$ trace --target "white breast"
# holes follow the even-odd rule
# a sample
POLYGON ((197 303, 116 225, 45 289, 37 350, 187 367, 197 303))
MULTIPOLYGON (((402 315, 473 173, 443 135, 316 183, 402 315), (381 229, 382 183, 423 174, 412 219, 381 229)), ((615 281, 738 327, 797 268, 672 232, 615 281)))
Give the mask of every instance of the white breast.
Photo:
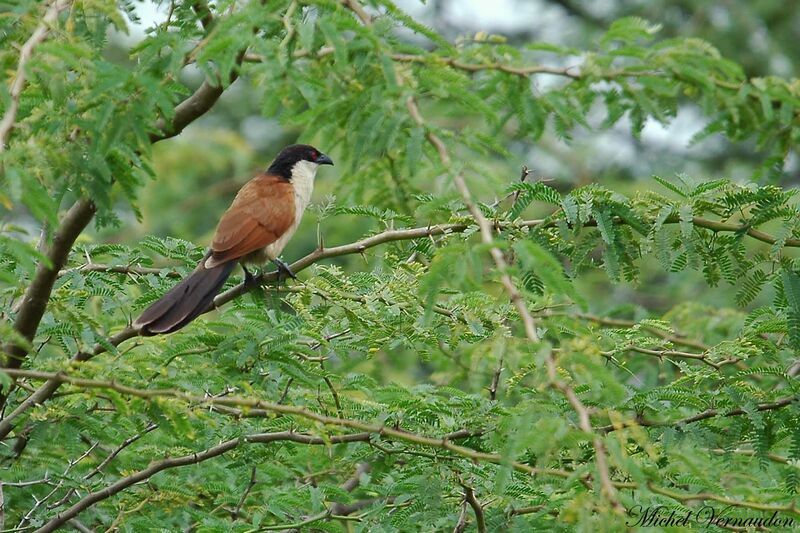
POLYGON ((292 168, 292 184, 294 189, 295 213, 295 218, 293 223, 287 231, 278 239, 264 249, 267 260, 271 260, 279 257, 284 248, 295 232, 301 220, 302 216, 310 201, 312 195, 315 175, 319 165, 309 161, 300 161, 292 168))

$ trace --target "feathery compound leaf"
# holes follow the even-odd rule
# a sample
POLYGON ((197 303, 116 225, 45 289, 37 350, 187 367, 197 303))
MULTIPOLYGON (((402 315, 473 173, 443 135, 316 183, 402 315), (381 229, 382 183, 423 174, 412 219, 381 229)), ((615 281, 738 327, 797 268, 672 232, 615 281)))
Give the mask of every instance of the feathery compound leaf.
POLYGON ((604 242, 609 245, 613 244, 616 236, 612 216, 604 207, 598 207, 593 210, 593 214, 596 221, 604 242))
POLYGON ((508 215, 512 220, 517 218, 530 204, 533 200, 537 200, 554 205, 559 205, 561 202, 561 195, 554 189, 540 182, 532 183, 522 182, 524 183, 515 183, 508 187, 505 192, 507 194, 514 192, 519 193, 508 215))
POLYGON ((653 179, 668 189, 674 192, 680 196, 685 198, 689 196, 689 192, 678 186, 658 176, 654 175, 653 179))
MULTIPOLYGON (((0 82, 2 167, 0 178, 0 413, 0 468, 5 524, 17 531, 73 527, 71 509, 92 529, 238 531, 625 530, 631 523, 615 509, 634 503, 694 512, 707 503, 734 502, 743 515, 798 519, 800 439, 797 372, 800 347, 799 213, 792 180, 800 131, 800 84, 789 77, 757 74, 800 57, 790 17, 781 2, 733 0, 726 24, 693 25, 688 39, 678 17, 663 17, 669 38, 655 40, 658 26, 636 17, 617 20, 598 41, 590 2, 571 2, 584 16, 567 18, 574 47, 526 42, 526 21, 517 16, 505 35, 457 31, 466 18, 436 12, 422 23, 390 0, 166 1, 156 17, 137 18, 136 2, 14 0, 0 17, 0 65, 17 83, 0 82), (139 336, 131 326, 137 311, 168 293, 169 313, 185 313, 201 288, 182 282, 206 251, 215 226, 246 177, 296 137, 330 154, 338 165, 317 169, 314 216, 305 215, 283 254, 303 266, 297 280, 276 280, 245 287, 237 267, 208 311, 170 335, 139 336), (654 125, 666 125, 681 118, 667 134, 693 128, 710 141, 687 150, 654 125), (522 161, 544 170, 555 181, 512 183, 522 161), (542 339, 533 342, 521 327, 518 305, 527 305, 542 339), (489 223, 481 229, 462 199, 469 196, 489 223), (761 27, 759 46, 741 47, 742 37, 761 27), (454 173, 470 174, 470 191, 457 190, 454 173), (120 41, 127 19, 143 27, 120 41), (506 189, 517 201, 497 204, 506 189), (592 432, 575 426, 589 415, 592 432), (604 478, 625 488, 603 487, 604 478)), ((271 188, 258 196, 269 206, 243 214, 242 230, 282 209, 271 188)), ((719 19, 715 2, 693 2, 699 17, 719 19)), ((652 0, 647 9, 664 12, 665 0, 652 0)), ((631 12, 643 12, 645 2, 628 2, 631 12)), ((552 35, 564 29, 555 16, 552 35)))
POLYGON ((783 287, 783 291, 788 305, 787 312, 787 322, 790 342, 795 349, 800 349, 800 277, 796 272, 789 270, 783 270, 781 277, 783 287))
POLYGON ((555 294, 564 294, 570 297, 572 301, 586 308, 586 303, 574 288, 571 280, 567 277, 561 264, 546 250, 536 242, 529 240, 517 242, 514 247, 524 268, 534 274, 542 281, 545 287, 550 289, 555 294))
POLYGON ((602 38, 601 41, 605 46, 614 41, 620 41, 624 43, 632 43, 641 40, 648 40, 661 30, 661 25, 651 23, 644 19, 637 17, 626 17, 613 22, 610 28, 602 38))

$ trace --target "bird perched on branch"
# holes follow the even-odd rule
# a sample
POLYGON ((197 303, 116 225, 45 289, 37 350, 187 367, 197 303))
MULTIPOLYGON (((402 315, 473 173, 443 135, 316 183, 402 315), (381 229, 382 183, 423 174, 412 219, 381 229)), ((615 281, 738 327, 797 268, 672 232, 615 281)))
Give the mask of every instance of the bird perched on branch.
POLYGON ((333 161, 313 146, 298 144, 284 148, 266 171, 248 182, 242 187, 218 224, 210 249, 193 272, 145 310, 132 324, 143 334, 148 335, 175 332, 206 311, 238 262, 244 268, 246 284, 252 282, 253 278, 244 263, 263 264, 271 260, 283 275, 295 277, 289 267, 279 259, 280 254, 295 232, 311 197, 316 172, 320 165, 333 165, 333 161))

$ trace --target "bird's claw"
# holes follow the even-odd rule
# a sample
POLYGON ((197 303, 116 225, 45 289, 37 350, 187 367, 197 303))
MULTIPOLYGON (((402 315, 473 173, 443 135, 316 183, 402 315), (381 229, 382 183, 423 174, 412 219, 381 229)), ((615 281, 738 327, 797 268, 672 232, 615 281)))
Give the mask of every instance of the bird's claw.
POLYGON ((293 279, 297 279, 296 275, 293 272, 289 266, 285 262, 278 258, 271 260, 277 268, 278 272, 278 279, 280 280, 285 279, 286 276, 290 277, 293 279))
POLYGON ((242 267, 244 272, 244 287, 249 289, 250 288, 257 284, 256 278, 242 263, 242 267))

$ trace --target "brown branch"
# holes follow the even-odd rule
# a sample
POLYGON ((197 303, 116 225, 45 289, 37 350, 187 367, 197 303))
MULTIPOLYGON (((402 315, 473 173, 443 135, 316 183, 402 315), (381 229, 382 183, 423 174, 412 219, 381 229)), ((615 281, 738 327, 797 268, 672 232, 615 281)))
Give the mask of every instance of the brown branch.
POLYGON ((257 483, 256 475, 257 471, 255 465, 251 470, 251 474, 250 479, 234 510, 231 513, 231 517, 234 521, 240 516, 241 510, 249 494, 253 488, 257 483))
MULTIPOLYGON (((42 261, 38 265, 33 279, 23 295, 14 324, 14 329, 24 338, 30 342, 34 339, 37 329, 46 309, 51 291, 58 276, 59 270, 65 265, 74 242, 93 217, 95 210, 94 204, 88 199, 80 199, 75 203, 62 220, 47 254, 49 265, 42 261)), ((3 365, 10 368, 19 368, 27 355, 26 347, 16 343, 8 343, 2 347, 5 354, 3 365)), ((0 405, 4 404, 4 397, 0 394, 0 405)))
MULTIPOLYGON (((480 433, 467 430, 460 430, 438 438, 421 435, 358 420, 336 418, 319 414, 297 406, 280 405, 256 399, 229 396, 225 397, 198 396, 174 389, 141 390, 111 382, 96 381, 59 374, 21 370, 8 370, 18 377, 54 380, 86 388, 97 388, 115 390, 121 394, 148 399, 163 397, 175 398, 191 403, 221 406, 238 406, 249 409, 259 409, 268 412, 300 417, 324 425, 356 430, 360 433, 321 437, 293 432, 282 432, 250 435, 242 438, 246 443, 263 443, 284 440, 306 444, 320 445, 355 442, 370 443, 371 435, 377 435, 389 440, 442 449, 474 461, 510 465, 514 470, 530 475, 559 477, 566 479, 575 476, 574 472, 550 468, 539 468, 515 461, 510 461, 504 455, 477 451, 471 448, 454 444, 450 438, 464 438, 480 433)), ((712 500, 736 506, 764 510, 788 511, 800 514, 793 504, 778 505, 732 499, 714 494, 685 494, 673 493, 666 489, 648 485, 650 490, 681 501, 701 500, 712 500)), ((194 464, 190 459, 199 455, 193 455, 157 463, 144 470, 150 474, 140 479, 141 473, 134 474, 135 479, 125 478, 98 492, 88 495, 82 501, 95 498, 104 499, 161 470, 185 464, 194 464), (189 461, 175 464, 169 461, 189 461)), ((616 488, 632 490, 639 487, 635 482, 612 482, 616 488)), ((94 503, 77 503, 82 510, 94 503)), ((589 474, 580 476, 581 482, 588 482, 589 474)), ((224 443, 208 450, 218 450, 224 443)), ((216 454, 224 453, 227 449, 216 454)))
POLYGON ((347 8, 354 12, 361 21, 365 26, 371 26, 373 23, 373 17, 367 13, 358 1, 359 0, 342 0, 342 4, 347 8))
POLYGON ((84 476, 83 480, 88 480, 90 479, 99 473, 123 450, 151 431, 157 429, 158 425, 154 423, 151 423, 141 432, 133 436, 128 438, 115 449, 93 470, 84 476))
POLYGON ((519 508, 514 508, 510 509, 509 514, 512 516, 517 516, 521 515, 538 513, 547 507, 544 505, 535 505, 531 506, 519 508))
MULTIPOLYGON (((154 463, 144 469, 125 477, 102 489, 88 494, 65 511, 59 513, 53 518, 36 531, 42 533, 54 531, 68 521, 95 504, 147 479, 164 470, 195 464, 220 456, 244 444, 249 444, 253 443, 264 444, 282 441, 288 441, 311 445, 324 445, 360 441, 368 441, 371 437, 371 433, 364 433, 318 437, 310 435, 286 431, 282 432, 253 434, 229 440, 204 450, 179 457, 165 459, 154 463)), ((332 514, 329 509, 326 513, 332 514)))
MULTIPOLYGON (((492 63, 469 63, 457 58, 442 56, 428 56, 396 53, 389 56, 392 60, 399 62, 416 63, 431 65, 444 64, 456 69, 472 73, 484 71, 497 71, 525 78, 538 74, 551 74, 576 79, 580 79, 584 77, 575 67, 553 67, 544 65, 514 66, 498 62, 492 63)), ((642 75, 641 73, 618 71, 606 75, 613 78, 642 75)))
POLYGON ((772 504, 753 502, 748 502, 730 498, 709 492, 682 494, 648 483, 648 488, 653 492, 681 502, 704 501, 714 501, 735 507, 740 507, 762 511, 767 511, 788 512, 796 515, 800 513, 794 501, 783 505, 779 504, 772 504))
POLYGON ((476 525, 479 533, 486 533, 486 527, 483 509, 480 503, 476 498, 472 487, 464 486, 465 492, 464 500, 472 509, 476 518, 476 525))
POLYGON ((610 358, 616 353, 629 351, 660 358, 667 357, 697 360, 718 370, 723 366, 736 363, 741 359, 737 358, 729 358, 719 362, 712 361, 706 353, 700 354, 674 350, 660 349, 653 349, 632 345, 628 346, 624 346, 617 350, 605 351, 599 353, 606 358, 610 358))
POLYGON ((490 253, 500 274, 502 283, 512 303, 516 308, 520 315, 526 335, 533 343, 540 340, 533 317, 528 309, 523 297, 514 284, 508 272, 509 266, 501 250, 493 244, 492 227, 471 199, 471 195, 463 179, 459 173, 454 176, 454 181, 463 198, 465 203, 479 226, 482 240, 486 244, 490 246, 490 253))
MULTIPOLYGON (((651 427, 673 427, 680 426, 717 417, 722 417, 724 418, 736 416, 746 415, 748 412, 740 408, 736 408, 725 412, 719 409, 709 409, 688 417, 682 419, 671 421, 656 421, 640 417, 633 421, 623 424, 612 424, 595 428, 599 433, 607 433, 630 427, 640 426, 651 427)), ((795 395, 782 398, 776 401, 757 404, 756 411, 767 411, 780 409, 786 407, 799 400, 800 396, 795 395)))
MULTIPOLYGON (((157 132, 150 134, 149 138, 152 143, 171 138, 181 133, 185 127, 204 114, 215 104, 224 91, 224 86, 220 83, 211 83, 206 80, 201 85, 193 94, 176 106, 174 115, 171 121, 160 119, 155 126, 157 132)), ((236 80, 238 76, 237 71, 233 71, 229 79, 229 84, 236 80)), ((241 62, 245 52, 241 52, 237 59, 237 64, 241 62)))
MULTIPOLYGON (((603 494, 616 512, 621 514, 625 511, 617 499, 616 490, 611 478, 605 445, 600 435, 594 434, 588 410, 568 384, 559 379, 558 368, 554 352, 550 348, 545 358, 550 385, 563 394, 578 416, 580 429, 589 434, 593 434, 593 444, 596 462, 603 494)), ((491 225, 474 203, 470 192, 461 174, 454 174, 454 183, 460 192, 465 203, 480 228, 482 240, 490 249, 490 253, 501 276, 502 284, 519 313, 522 320, 526 336, 530 342, 536 343, 540 341, 533 318, 524 299, 508 273, 508 265, 502 252, 494 244, 491 225)))
POLYGON ((60 270, 58 274, 58 278, 73 272, 89 272, 112 273, 128 274, 140 276, 150 274, 161 275, 174 278, 178 278, 183 277, 181 273, 173 269, 166 268, 146 267, 127 265, 109 265, 103 264, 89 263, 78 267, 60 270))
POLYGON ((26 487, 41 484, 46 484, 51 485, 51 480, 48 473, 44 478, 37 479, 33 480, 13 482, 0 482, 0 485, 7 487, 26 487))
POLYGON ((60 12, 70 5, 70 0, 54 0, 45 12, 41 22, 21 48, 15 78, 9 90, 9 105, 0 122, 0 153, 6 150, 6 141, 15 123, 21 94, 25 86, 26 72, 26 65, 33 53, 34 48, 46 39, 60 12))
MULTIPOLYGON (((623 79, 652 78, 666 78, 671 77, 689 83, 694 82, 678 73, 666 70, 652 70, 613 68, 601 73, 593 69, 583 71, 580 65, 572 65, 564 67, 537 64, 533 65, 517 65, 496 61, 492 62, 474 63, 450 56, 434 55, 423 55, 400 53, 389 53, 385 55, 397 63, 419 64, 434 67, 443 65, 469 73, 493 71, 527 79, 535 75, 550 75, 564 77, 573 80, 592 79, 610 81, 623 79)), ((312 57, 319 58, 333 54, 333 48, 327 46, 315 51, 305 50, 297 50, 292 53, 294 58, 312 57)), ((731 82, 711 76, 708 80, 722 89, 739 90, 748 82, 731 82)), ((246 54, 245 61, 258 63, 267 60, 264 56, 257 54, 246 54)), ((343 0, 346 7, 355 2, 351 0, 343 0)), ((758 94, 750 94, 750 98, 757 98, 758 94)))
MULTIPOLYGON (((328 248, 319 248, 291 265, 293 271, 298 272, 321 260, 351 254, 362 253, 370 248, 392 242, 465 232, 471 226, 466 223, 451 223, 400 230, 388 230, 349 244, 328 248)), ((11 421, 35 405, 40 404, 50 398, 60 385, 59 381, 48 381, 18 406, 15 410, 0 421, 0 440, 9 434, 12 428, 11 421)), ((117 346, 126 340, 136 337, 138 333, 135 329, 128 327, 109 338, 106 343, 96 345, 90 352, 79 352, 72 357, 71 362, 83 362, 107 351, 107 346, 117 346)), ((710 347, 702 342, 667 333, 657 329, 644 326, 651 333, 673 343, 708 351, 710 347)), ((693 222, 697 225, 714 231, 737 232, 744 231, 741 225, 720 223, 695 216, 693 222)), ((577 318, 593 321, 605 326, 616 327, 633 327, 636 322, 601 317, 589 314, 578 313, 573 315, 577 318)), ((249 290, 244 284, 240 284, 217 296, 213 307, 218 308, 247 292, 249 290)), ((527 227, 548 227, 554 223, 547 219, 532 219, 514 223, 499 223, 498 228, 527 227)), ((259 284, 272 283, 278 280, 278 272, 271 272, 256 276, 259 284)), ((786 247, 800 247, 800 240, 790 239, 786 241, 786 247)), ((774 242, 775 238, 768 235, 761 242, 774 242)), ((557 316, 554 312, 540 315, 540 317, 557 316)), ((666 223, 678 223, 677 219, 668 219, 666 223)))
MULTIPOLYGON (((81 198, 70 209, 56 232, 53 244, 48 255, 51 266, 40 263, 34 278, 25 293, 16 318, 14 328, 25 338, 31 341, 34 337, 47 306, 54 282, 66 262, 69 253, 76 239, 91 221, 97 208, 90 199, 81 198)), ((221 84, 217 86, 205 82, 189 97, 176 106, 174 115, 168 123, 163 119, 157 121, 156 128, 161 132, 150 134, 150 140, 152 144, 179 134, 185 127, 208 111, 220 97, 224 89, 221 84)), ((26 409, 49 398, 58 387, 58 383, 47 383, 15 409, 12 415, 17 416, 26 409)), ((18 344, 8 344, 2 348, 7 355, 0 364, 12 368, 20 368, 27 354, 26 349, 18 344)), ((7 436, 13 428, 10 417, 5 417, 0 422, 0 440, 7 436)), ((9 391, 0 391, 0 408, 4 407, 9 391)), ((237 57, 236 64, 240 65, 246 51, 242 49, 237 57)), ((233 70, 228 83, 234 82, 239 73, 233 70)), ((119 337, 121 342, 131 336, 124 330, 119 337)), ((82 360, 78 353, 72 360, 82 360)), ((106 351, 95 348, 94 352, 106 351)))
POLYGON ((468 524, 467 521, 467 504, 465 500, 461 502, 461 509, 458 520, 453 530, 453 533, 464 533, 468 524))
POLYGON ((560 313, 549 311, 538 316, 545 318, 548 317, 560 316, 571 317, 583 320, 594 322, 602 326, 610 327, 629 328, 639 325, 643 329, 656 336, 672 343, 692 348, 708 351, 712 348, 701 341, 687 338, 681 335, 674 335, 660 329, 654 327, 641 324, 633 321, 603 317, 591 314, 578 312, 576 313, 560 313))
POLYGON ((426 129, 426 137, 429 142, 436 150, 442 163, 445 167, 449 167, 451 163, 451 160, 445 144, 437 135, 428 130, 427 130, 425 122, 420 112, 417 104, 415 100, 412 96, 409 96, 406 101, 406 106, 412 119, 420 126, 426 129))
MULTIPOLYGON (((709 449, 708 451, 717 455, 721 455, 734 454, 752 457, 759 455, 756 451, 752 450, 739 449, 727 450, 715 448, 716 449, 709 449)), ((771 453, 764 455, 771 461, 782 464, 789 464, 789 459, 785 457, 771 453)))
MULTIPOLYGON (((120 384, 114 381, 102 381, 76 377, 63 373, 44 372, 29 370, 8 369, 3 371, 15 377, 24 377, 70 384, 81 388, 113 390, 124 395, 146 399, 163 398, 173 398, 193 404, 208 406, 239 407, 249 409, 261 409, 261 411, 301 417, 325 425, 347 428, 364 432, 360 434, 346 436, 347 441, 366 441, 369 434, 376 434, 388 439, 443 449, 470 459, 506 465, 506 458, 498 454, 479 452, 469 448, 453 444, 451 438, 466 438, 480 433, 473 430, 460 430, 438 438, 424 436, 394 428, 386 427, 357 420, 326 416, 297 406, 279 404, 256 399, 231 396, 215 397, 195 395, 176 389, 141 389, 120 384)), ((560 477, 569 477, 571 473, 563 470, 533 467, 512 460, 511 465, 516 470, 533 475, 550 475, 560 477)), ((293 438, 301 438, 293 433, 293 438)))

